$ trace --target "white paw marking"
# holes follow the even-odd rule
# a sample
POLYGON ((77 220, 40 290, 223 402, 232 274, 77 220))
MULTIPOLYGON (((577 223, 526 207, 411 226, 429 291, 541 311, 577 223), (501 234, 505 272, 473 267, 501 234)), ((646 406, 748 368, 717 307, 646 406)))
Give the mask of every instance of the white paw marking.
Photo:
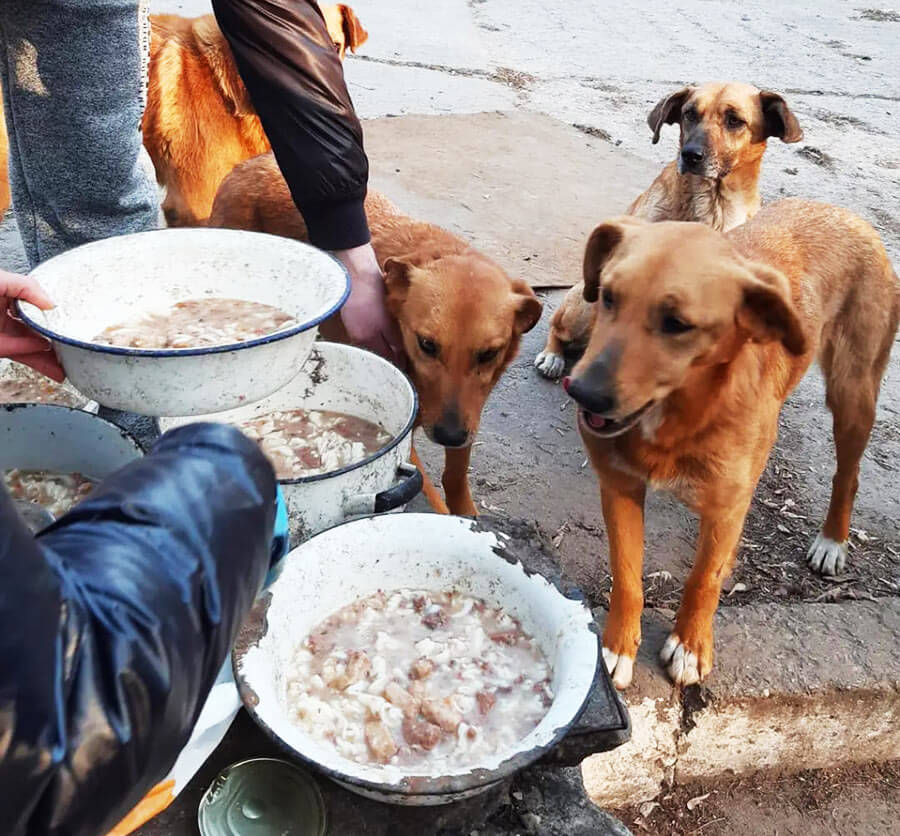
POLYGON ((660 659, 667 668, 667 672, 675 684, 685 686, 697 683, 700 679, 698 660, 696 655, 685 647, 677 635, 672 632, 666 641, 660 653, 660 659))
POLYGON ((562 355, 547 351, 541 351, 534 360, 534 365, 543 376, 550 379, 557 379, 563 374, 565 367, 565 360, 562 355))
POLYGON ((847 541, 840 543, 825 536, 820 531, 807 552, 807 561, 810 568, 823 575, 834 576, 842 572, 846 564, 848 552, 847 541))
POLYGON ((604 646, 602 650, 603 657, 607 670, 611 675, 614 686, 619 690, 623 690, 631 684, 633 675, 634 659, 628 656, 616 654, 604 646))

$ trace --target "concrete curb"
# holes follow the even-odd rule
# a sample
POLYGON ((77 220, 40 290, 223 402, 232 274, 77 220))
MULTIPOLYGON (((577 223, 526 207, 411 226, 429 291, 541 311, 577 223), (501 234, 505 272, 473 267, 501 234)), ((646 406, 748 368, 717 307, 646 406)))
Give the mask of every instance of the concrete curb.
POLYGON ((716 626, 716 666, 708 681, 680 692, 671 687, 654 657, 670 626, 655 610, 646 612, 643 622, 643 643, 632 687, 625 695, 632 721, 632 740, 613 752, 591 756, 581 764, 585 787, 595 804, 616 808, 652 799, 666 786, 769 769, 788 772, 900 758, 900 599, 885 599, 824 604, 733 606, 718 611, 716 626))

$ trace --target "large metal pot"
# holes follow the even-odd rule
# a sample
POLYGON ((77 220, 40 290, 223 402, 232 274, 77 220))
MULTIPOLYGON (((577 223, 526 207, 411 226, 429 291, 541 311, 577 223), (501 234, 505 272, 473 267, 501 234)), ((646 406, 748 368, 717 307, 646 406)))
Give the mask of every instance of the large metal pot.
POLYGON ((408 378, 392 364, 365 350, 337 343, 317 342, 310 358, 299 375, 283 388, 259 402, 237 409, 198 418, 160 419, 162 431, 196 420, 207 420, 236 424, 276 411, 305 408, 343 412, 378 423, 393 436, 388 444, 359 462, 329 473, 302 478, 280 480, 289 514, 292 544, 296 544, 329 527, 355 516, 396 510, 404 507, 421 490, 422 476, 410 462, 412 434, 418 406, 416 393, 408 378))
POLYGON ((527 571, 506 549, 503 537, 484 530, 478 521, 434 514, 381 515, 336 526, 298 547, 282 561, 280 573, 247 619, 233 651, 235 675, 245 706, 264 731, 289 752, 352 791, 376 800, 405 805, 434 805, 448 803, 481 793, 550 752, 580 717, 598 674, 599 649, 591 612, 584 603, 568 598, 543 576, 527 571), (343 757, 332 747, 309 736, 294 721, 284 701, 284 675, 298 646, 317 624, 344 606, 378 591, 404 588, 454 590, 481 598, 514 614, 539 645, 552 666, 553 703, 536 728, 508 750, 445 774, 407 774, 401 766, 357 763, 343 757))

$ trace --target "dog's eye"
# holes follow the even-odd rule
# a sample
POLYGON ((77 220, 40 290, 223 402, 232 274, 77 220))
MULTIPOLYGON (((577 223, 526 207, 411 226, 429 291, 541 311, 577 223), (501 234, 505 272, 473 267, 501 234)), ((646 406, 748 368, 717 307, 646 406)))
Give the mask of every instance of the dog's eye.
POLYGON ((499 348, 493 348, 480 351, 476 354, 476 359, 479 364, 484 365, 489 363, 496 359, 500 350, 499 348))
POLYGON ((432 340, 420 335, 417 338, 419 348, 424 354, 430 357, 436 357, 439 349, 436 343, 432 340))
POLYGON ((725 122, 728 129, 732 130, 736 130, 742 127, 745 123, 738 115, 732 112, 726 114, 725 122))
POLYGON ((692 123, 697 121, 698 115, 697 111, 693 107, 686 109, 683 113, 683 120, 687 123, 692 123))
POLYGON ((663 333, 669 335, 676 335, 685 333, 694 329, 696 327, 674 315, 670 314, 663 317, 660 328, 663 333))
POLYGON ((608 310, 612 310, 614 303, 614 296, 612 290, 608 287, 603 287, 602 290, 601 295, 603 306, 608 310))

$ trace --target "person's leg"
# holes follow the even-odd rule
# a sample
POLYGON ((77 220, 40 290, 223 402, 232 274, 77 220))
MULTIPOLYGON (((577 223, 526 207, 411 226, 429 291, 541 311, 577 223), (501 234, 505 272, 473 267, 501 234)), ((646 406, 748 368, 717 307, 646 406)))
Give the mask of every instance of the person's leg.
POLYGON ((96 239, 155 228, 158 220, 158 198, 152 167, 148 166, 140 132, 145 72, 142 45, 146 41, 141 0, 4 0, 0 4, 0 55, 10 149, 10 176, 14 207, 29 260, 34 265, 73 246, 96 239))

